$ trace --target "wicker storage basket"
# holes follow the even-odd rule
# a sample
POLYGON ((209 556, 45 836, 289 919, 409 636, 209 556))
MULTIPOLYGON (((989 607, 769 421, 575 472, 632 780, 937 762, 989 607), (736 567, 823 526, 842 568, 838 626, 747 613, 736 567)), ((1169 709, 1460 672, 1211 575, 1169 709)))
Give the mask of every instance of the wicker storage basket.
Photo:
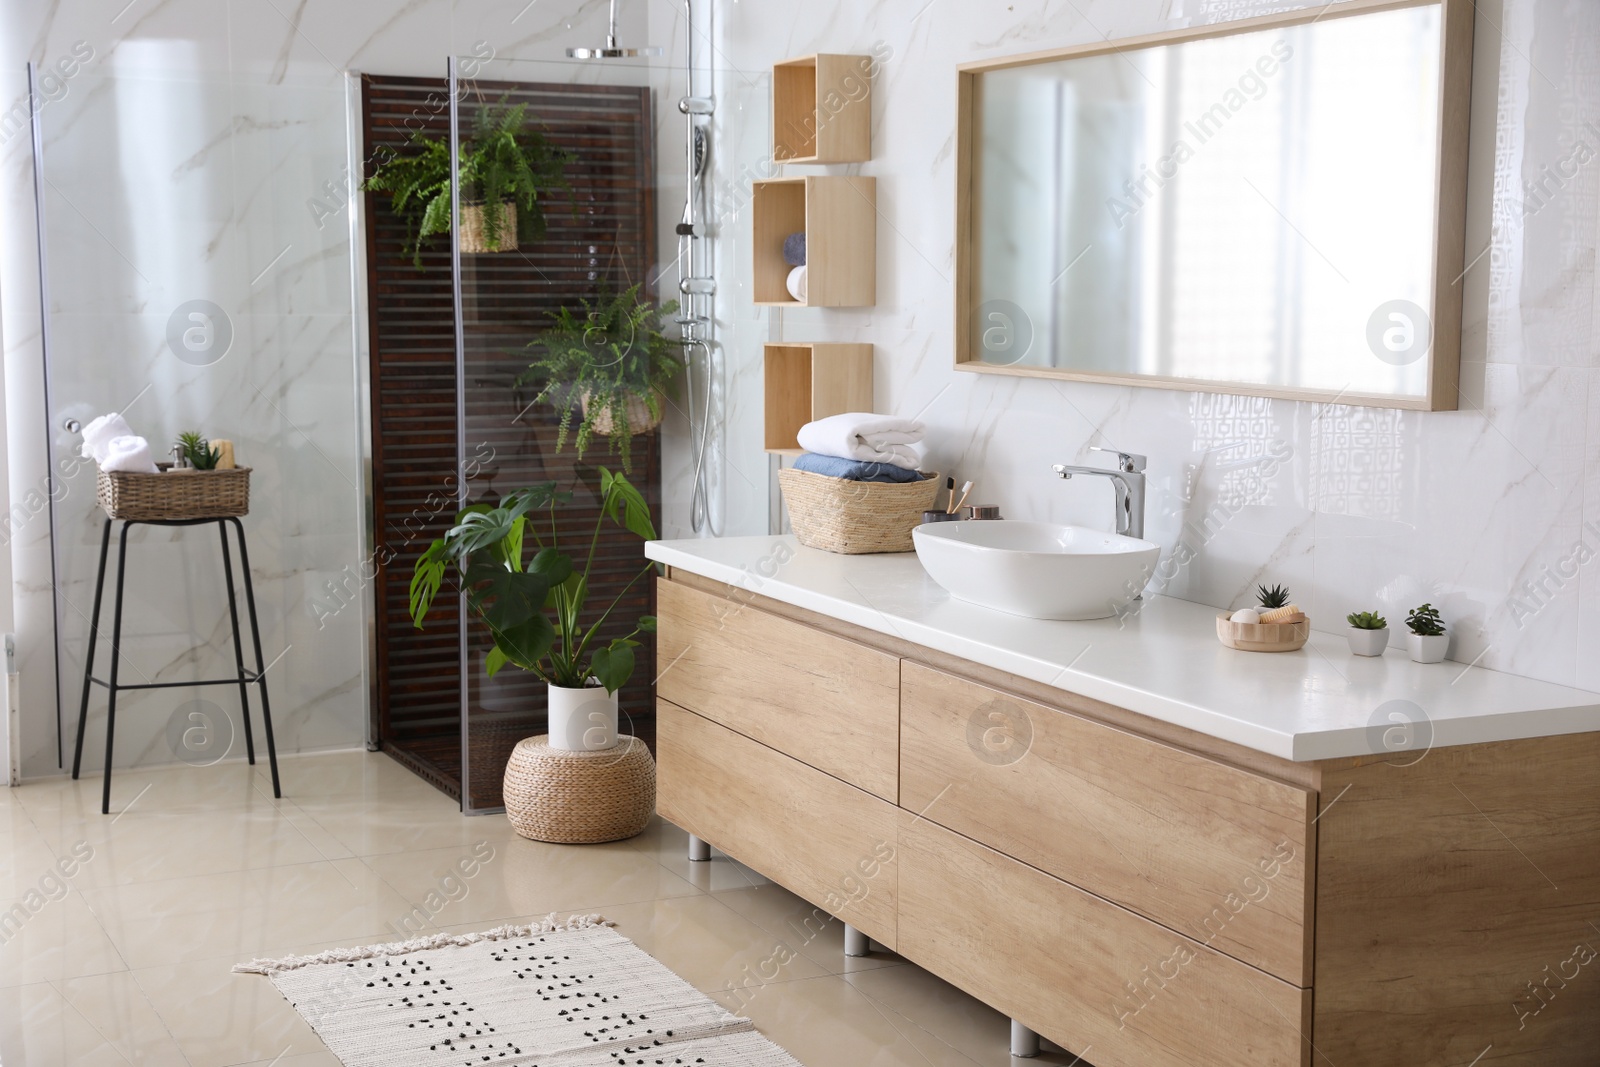
POLYGON ((922 512, 933 508, 940 484, 937 474, 927 474, 921 481, 902 483, 879 483, 854 481, 788 468, 779 471, 780 488, 788 507, 791 527, 802 545, 842 554, 892 553, 913 551, 912 530, 921 523, 922 512))
POLYGON ((645 829, 655 809, 655 764, 645 744, 635 737, 620 734, 618 746, 606 750, 579 752, 552 749, 545 734, 519 741, 505 767, 503 794, 507 817, 519 835, 534 840, 564 844, 601 843, 634 837, 645 829))
POLYGON ((250 467, 220 470, 149 473, 97 471, 97 502, 110 518, 120 520, 181 520, 245 516, 249 510, 250 467))
POLYGON ((497 247, 488 246, 485 215, 487 205, 483 203, 465 203, 461 205, 461 252, 467 254, 516 251, 519 247, 517 231, 517 214, 515 202, 507 200, 500 203, 500 217, 497 247))

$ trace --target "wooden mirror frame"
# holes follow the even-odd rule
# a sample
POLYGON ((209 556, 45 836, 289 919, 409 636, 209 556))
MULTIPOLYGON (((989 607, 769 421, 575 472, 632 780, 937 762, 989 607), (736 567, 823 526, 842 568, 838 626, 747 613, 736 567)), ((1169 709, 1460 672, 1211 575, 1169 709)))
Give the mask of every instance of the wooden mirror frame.
POLYGON ((1466 270, 1465 231, 1474 8, 1470 0, 1348 0, 1315 8, 975 62, 958 66, 956 181, 955 366, 959 371, 1094 382, 1203 392, 1432 411, 1458 408, 1463 279, 1466 270), (974 108, 978 75, 1007 68, 1176 44, 1399 9, 1440 6, 1439 122, 1435 166, 1436 188, 1431 305, 1428 310, 1433 331, 1427 389, 1421 397, 1357 393, 1109 371, 1091 371, 984 363, 971 351, 975 249, 973 153, 977 150, 974 108))

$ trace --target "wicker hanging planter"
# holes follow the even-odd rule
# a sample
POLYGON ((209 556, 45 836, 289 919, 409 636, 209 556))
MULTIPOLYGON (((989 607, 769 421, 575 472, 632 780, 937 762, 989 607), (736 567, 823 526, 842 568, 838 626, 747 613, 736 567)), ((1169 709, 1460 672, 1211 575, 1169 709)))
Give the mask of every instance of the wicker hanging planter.
MULTIPOLYGON (((648 433, 656 429, 662 422, 662 416, 652 414, 647 400, 638 396, 629 396, 624 406, 630 436, 648 433)), ((604 436, 616 436, 618 432, 611 409, 607 407, 596 414, 592 432, 604 436)), ((591 406, 590 393, 584 392, 581 397, 583 415, 587 419, 591 406)), ((658 392, 658 409, 664 413, 665 401, 658 392)))
POLYGON ((210 470, 167 470, 164 465, 161 473, 111 472, 97 471, 97 503, 112 520, 186 520, 245 516, 249 510, 250 467, 210 470))
POLYGON ((499 202, 499 226, 497 243, 491 246, 488 240, 486 213, 487 206, 484 202, 466 203, 461 204, 461 222, 460 245, 463 254, 474 254, 517 251, 519 247, 517 233, 517 212, 515 203, 509 199, 499 202))

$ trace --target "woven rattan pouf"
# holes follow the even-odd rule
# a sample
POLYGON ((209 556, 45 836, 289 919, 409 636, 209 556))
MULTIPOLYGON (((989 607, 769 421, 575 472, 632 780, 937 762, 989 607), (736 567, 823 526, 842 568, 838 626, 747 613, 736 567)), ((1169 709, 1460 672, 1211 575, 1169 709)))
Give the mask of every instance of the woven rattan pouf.
POLYGON ((505 769, 504 802, 509 821, 523 838, 554 843, 601 843, 633 837, 645 830, 655 808, 655 765, 646 745, 635 737, 620 734, 618 746, 603 751, 581 752, 552 749, 545 734, 518 741, 505 769))

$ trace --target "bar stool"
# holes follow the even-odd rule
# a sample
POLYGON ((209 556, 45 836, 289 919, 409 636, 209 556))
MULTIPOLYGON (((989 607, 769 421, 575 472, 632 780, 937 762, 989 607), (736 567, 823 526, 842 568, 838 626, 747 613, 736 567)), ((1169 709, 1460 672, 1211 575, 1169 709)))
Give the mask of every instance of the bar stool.
POLYGON ((116 704, 118 691, 237 684, 239 688, 248 762, 254 766, 255 758, 248 693, 251 682, 259 687, 274 797, 282 798, 265 673, 245 535, 239 519, 232 516, 184 519, 124 519, 120 534, 109 681, 93 677, 93 670, 112 525, 115 520, 106 518, 103 530, 72 773, 74 781, 79 778, 91 684, 99 684, 109 690, 102 814, 109 814, 116 704), (128 531, 134 525, 182 527, 212 524, 219 526, 237 673, 235 678, 132 684, 118 682, 128 531), (252 670, 245 667, 227 527, 232 523, 238 542, 256 667, 252 670))

